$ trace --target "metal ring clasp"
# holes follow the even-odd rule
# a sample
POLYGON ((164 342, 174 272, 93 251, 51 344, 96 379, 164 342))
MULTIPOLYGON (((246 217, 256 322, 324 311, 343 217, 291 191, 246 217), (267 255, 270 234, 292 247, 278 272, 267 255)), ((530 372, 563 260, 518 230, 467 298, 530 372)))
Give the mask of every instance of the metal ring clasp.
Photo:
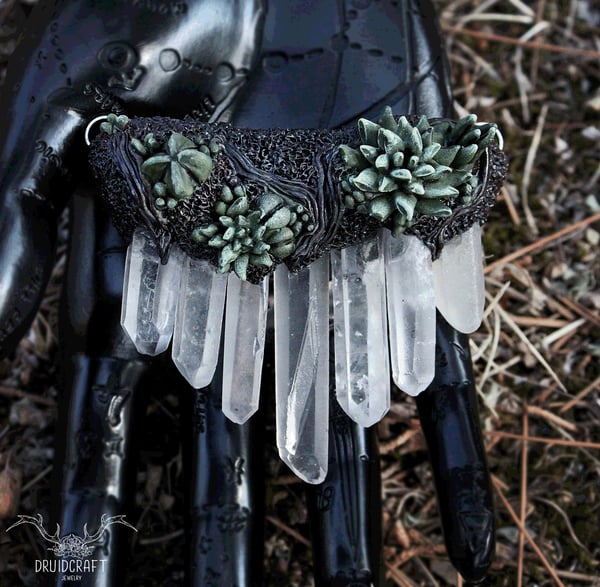
POLYGON ((94 124, 98 123, 96 122, 104 121, 108 119, 108 115, 102 115, 95 118, 89 122, 86 128, 84 137, 86 145, 89 146, 91 145, 90 136, 90 131, 94 124))

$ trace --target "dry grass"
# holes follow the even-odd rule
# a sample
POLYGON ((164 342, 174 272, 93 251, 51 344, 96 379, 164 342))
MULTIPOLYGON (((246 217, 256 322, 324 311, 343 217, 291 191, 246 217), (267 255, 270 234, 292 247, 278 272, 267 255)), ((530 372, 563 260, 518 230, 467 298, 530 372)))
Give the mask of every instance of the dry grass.
MULTIPOLYGON (((497 505, 497 555, 488 584, 492 586, 600 586, 600 532, 600 352, 599 283, 600 199, 597 195, 600 172, 600 33, 600 6, 596 0, 459 0, 437 3, 452 65, 457 115, 472 112, 501 126, 511 163, 508 180, 485 232, 488 304, 483 325, 471 338, 482 416, 497 505)), ((389 585, 447 587, 461 584, 445 555, 430 472, 413 402, 399 397, 381 426, 384 499, 385 563, 389 585)), ((45 304, 13 361, 0 364, 0 394, 5 400, 0 411, 1 492, 4 487, 20 498, 19 511, 33 511, 47 500, 55 379, 52 363, 59 266, 45 304), (7 418, 17 400, 26 406, 23 424, 7 418)), ((271 458, 266 529, 266 564, 270 585, 311 586, 309 539, 300 484, 271 458)), ((180 491, 176 447, 167 466, 148 457, 139 476, 138 504, 142 515, 154 520, 158 540, 135 546, 134 568, 148 563, 149 556, 163 557, 181 544, 178 529, 180 491)), ((24 566, 33 548, 33 544, 0 548, 0 569, 28 578, 24 566)), ((156 399, 151 410, 167 426, 173 398, 156 399)), ((178 558, 172 557, 161 577, 176 584, 178 558)))

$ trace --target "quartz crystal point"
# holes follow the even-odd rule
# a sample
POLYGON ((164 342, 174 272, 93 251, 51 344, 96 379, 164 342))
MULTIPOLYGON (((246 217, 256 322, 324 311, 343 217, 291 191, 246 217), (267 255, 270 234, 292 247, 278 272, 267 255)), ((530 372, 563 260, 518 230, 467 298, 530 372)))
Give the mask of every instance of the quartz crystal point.
POLYGON ((386 230, 384 237, 385 248, 386 284, 392 372, 395 384, 403 391, 412 396, 418 395, 433 381, 435 367, 436 311, 430 250, 417 237, 405 235, 394 237, 386 230))
POLYGON ((367 242, 340 250, 333 250, 330 255, 332 264, 334 321, 336 396, 341 407, 351 418, 363 427, 369 427, 378 422, 388 410, 390 405, 390 384, 385 289, 385 269, 381 238, 376 238, 367 242))
POLYGON ((229 419, 239 424, 245 422, 258 410, 268 307, 268 278, 259 285, 240 280, 234 273, 230 273, 228 278, 224 342, 222 401, 222 410, 229 419))
POLYGON ((275 345, 277 424, 277 443, 281 458, 300 478, 309 483, 316 484, 323 481, 327 472, 328 448, 329 368, 329 306, 328 283, 328 257, 325 255, 297 274, 290 273, 282 263, 275 272, 275 345))
POLYGON ((199 389, 208 386, 212 380, 218 360, 227 278, 224 274, 219 273, 207 261, 185 256, 182 269, 181 284, 175 319, 172 352, 173 361, 181 373, 192 387, 199 389))
POLYGON ((160 354, 168 347, 173 331, 175 311, 179 290, 183 254, 177 246, 171 247, 168 263, 162 264, 154 241, 149 234, 137 228, 127 252, 124 281, 121 321, 122 326, 134 343, 140 353, 154 356, 160 354))
POLYGON ((478 329, 482 319, 485 301, 485 293, 483 269, 483 253, 481 241, 481 230, 479 224, 474 224, 469 230, 455 237, 445 244, 438 259, 433 264, 434 281, 437 307, 448 323, 462 333, 471 333, 478 329))

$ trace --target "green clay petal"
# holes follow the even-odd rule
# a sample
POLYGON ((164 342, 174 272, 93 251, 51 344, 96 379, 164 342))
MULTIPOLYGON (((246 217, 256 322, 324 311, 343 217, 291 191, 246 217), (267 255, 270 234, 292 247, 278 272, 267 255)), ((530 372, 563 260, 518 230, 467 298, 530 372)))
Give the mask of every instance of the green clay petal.
POLYGON ((413 181, 408 184, 404 189, 409 192, 421 196, 425 194, 425 189, 423 185, 420 181, 413 181))
POLYGON ((171 160, 169 156, 165 154, 158 154, 148 159, 143 163, 141 168, 143 173, 152 181, 157 181, 161 179, 171 160))
POLYGON ((233 217, 237 216, 241 214, 245 214, 248 211, 249 207, 248 199, 244 196, 243 196, 236 199, 227 209, 227 215, 233 217))
POLYGON ((227 228, 222 237, 224 241, 232 241, 233 239, 236 235, 236 230, 234 227, 230 227, 228 228, 227 228))
POLYGON ((261 254, 250 254, 250 260, 251 264, 256 266, 263 267, 270 267, 273 265, 273 261, 270 255, 266 252, 261 254))
POLYGON ((458 143, 460 139, 477 121, 477 115, 471 114, 464 117, 455 123, 452 129, 449 134, 449 143, 454 144, 458 143))
POLYGON ((378 144, 379 148, 385 151, 387 155, 392 155, 397 152, 402 150, 406 147, 402 140, 396 133, 386 129, 381 129, 378 134, 378 144))
POLYGON ((429 176, 435 172, 435 170, 433 166, 426 164, 424 164, 419 166, 414 170, 413 175, 420 178, 429 176))
POLYGON ((272 232, 267 233, 269 236, 265 235, 265 239, 268 243, 273 244, 277 244, 290 241, 294 239, 294 234, 292 230, 286 226, 282 228, 277 229, 272 232))
POLYGON ((435 156, 434 160, 441 165, 450 166, 453 162, 455 158, 461 147, 458 145, 453 145, 455 146, 441 148, 435 156))
POLYGON ((167 150, 170 156, 174 158, 181 151, 187 149, 195 149, 197 148, 194 142, 188 139, 179 133, 172 133, 168 140, 167 145, 167 150))
POLYGON ((416 156, 422 156, 423 150, 423 144, 421 135, 419 131, 413 127, 411 135, 411 140, 409 145, 407 145, 412 151, 416 156))
POLYGON ((449 207, 442 203, 434 200, 418 200, 416 207, 416 211, 424 215, 443 217, 447 217, 451 215, 452 211, 449 207))
POLYGON ((215 224, 211 224, 209 225, 204 227, 200 227, 197 229, 199 233, 205 237, 211 238, 213 236, 218 233, 218 228, 215 224))
POLYGON ((441 147, 440 143, 434 142, 424 149, 422 157, 424 161, 429 161, 435 158, 441 147))
POLYGON ((398 152, 393 154, 392 158, 392 162, 393 166, 398 168, 402 166, 404 162, 404 153, 402 152, 398 152))
POLYGON ((354 186, 363 191, 376 191, 378 183, 378 173, 373 169, 369 168, 364 170, 357 176, 352 179, 351 182, 354 186))
POLYGON ((482 133, 481 128, 475 127, 463 136, 460 141, 462 145, 469 145, 474 143, 478 143, 481 137, 482 133))
POLYGON ((408 181, 412 179, 412 172, 407 169, 399 168, 401 169, 395 169, 389 173, 392 178, 403 181, 408 181))
POLYGON ((456 156, 453 162, 453 166, 458 167, 462 166, 469 165, 474 162, 478 150, 478 146, 476 144, 472 144, 466 147, 462 147, 460 151, 456 156))
POLYGON ((282 259, 287 257, 293 253, 295 249, 295 243, 291 242, 287 242, 289 243, 284 243, 275 247, 270 250, 271 254, 276 258, 282 259))
POLYGON ((454 197, 459 195, 459 191, 454 187, 440 182, 436 184, 427 184, 425 187, 425 192, 421 197, 429 199, 434 198, 445 198, 454 197))
POLYGON ((375 167, 380 171, 385 171, 389 169, 389 158, 387 154, 381 154, 376 158, 375 163, 375 167))
POLYGON ((371 164, 373 164, 380 153, 379 149, 373 146, 367 145, 361 145, 359 148, 361 153, 367 161, 371 164))
POLYGON ((412 220, 417 202, 417 198, 414 196, 402 193, 403 192, 396 192, 394 195, 394 203, 398 211, 406 216, 407 220, 412 220))
POLYGON ((168 188, 172 195, 178 199, 182 199, 190 197, 193 193, 194 189, 193 181, 183 167, 176 162, 172 162, 170 166, 167 184, 168 188))
POLYGON ((221 266, 229 264, 233 262, 239 255, 233 250, 232 246, 228 244, 222 250, 219 256, 219 265, 221 266))
POLYGON ((283 203, 283 199, 279 195, 272 193, 267 193, 258 197, 256 201, 256 206, 260 209, 261 213, 261 218, 267 214, 274 210, 278 207, 283 203))
POLYGON ((398 186, 393 180, 386 176, 381 176, 378 186, 378 192, 391 192, 397 190, 398 186))
POLYGON ((222 248, 226 246, 227 242, 219 235, 214 235, 216 236, 212 237, 208 243, 208 246, 215 248, 222 248))
POLYGON ((417 129, 420 133, 422 135, 431 129, 431 126, 429 122, 427 117, 424 115, 422 115, 419 120, 416 126, 417 129))
POLYGON ((381 127, 395 133, 397 129, 397 124, 390 106, 386 106, 383 111, 379 118, 378 123, 381 127))
POLYGON ((265 224, 268 229, 278 229, 287 226, 290 221, 291 217, 291 212, 289 208, 285 207, 282 207, 274 213, 266 222, 265 224))
POLYGON ((394 205, 390 199, 386 197, 382 196, 374 199, 369 203, 369 214, 376 219, 383 222, 394 212, 394 205))
POLYGON ((213 167, 213 163, 211 158, 203 153, 195 149, 186 149, 178 153, 177 158, 178 162, 186 169, 202 184, 209 177, 213 167))
POLYGON ((365 167, 368 163, 361 154, 358 150, 352 148, 347 145, 340 145, 339 149, 340 155, 346 167, 357 168, 361 169, 365 167))
POLYGON ((371 145, 373 146, 377 144, 377 138, 380 127, 379 125, 361 117, 358 122, 358 126, 359 134, 361 138, 363 144, 371 145))
POLYGON ((235 260, 233 265, 235 272, 241 280, 245 281, 247 277, 247 270, 249 262, 249 255, 245 254, 240 256, 235 260))

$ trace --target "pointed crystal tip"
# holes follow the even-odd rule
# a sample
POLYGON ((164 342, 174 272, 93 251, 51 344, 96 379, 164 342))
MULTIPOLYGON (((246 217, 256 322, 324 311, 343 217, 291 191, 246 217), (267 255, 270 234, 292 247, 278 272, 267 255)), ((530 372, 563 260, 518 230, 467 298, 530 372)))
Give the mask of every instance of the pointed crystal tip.
POLYGON ((399 389, 409 395, 415 397, 417 396, 429 386, 433 380, 434 375, 433 373, 420 381, 413 373, 405 373, 401 379, 402 384, 401 386, 396 382, 399 389))
POLYGON ((318 456, 309 454, 303 455, 292 455, 284 448, 280 447, 279 452, 281 458, 296 475, 306 482, 312 484, 318 484, 323 482, 327 474, 326 469, 319 464, 318 456))
POLYGON ((481 240, 481 227, 477 223, 467 231, 455 237, 445 245, 439 257, 433 264, 433 274, 437 308, 451 326, 463 333, 472 333, 478 329, 482 320, 485 303, 485 288, 483 268, 483 252, 481 240))
POLYGON ((417 237, 404 235, 397 239, 386 234, 386 265, 388 312, 392 371, 394 381, 399 389, 412 396, 416 396, 428 386, 433 379, 435 371, 435 356, 436 316, 431 257, 429 250, 417 237))
POLYGON ((193 259, 186 256, 183 265, 181 283, 175 321, 172 350, 173 361, 179 371, 192 387, 197 389, 208 386, 212 380, 217 365, 221 334, 221 329, 227 280, 225 276, 216 272, 206 261, 193 259))
POLYGON ((365 243, 330 253, 332 268, 332 285, 334 320, 336 395, 339 404, 349 417, 363 427, 371 427, 383 417, 390 407, 390 387, 385 288, 385 270, 382 244, 379 237, 365 243))
POLYGON ((222 401, 222 410, 226 417, 238 424, 243 424, 258 410, 265 341, 268 306, 269 280, 265 279, 261 284, 254 284, 240 280, 234 273, 228 277, 224 345, 222 401))
POLYGON ((165 351, 170 342, 173 331, 175 309, 179 287, 183 255, 177 246, 172 248, 168 264, 162 265, 155 243, 152 238, 141 229, 137 229, 127 252, 124 280, 121 320, 121 325, 133 342, 140 353, 155 356, 165 351))

